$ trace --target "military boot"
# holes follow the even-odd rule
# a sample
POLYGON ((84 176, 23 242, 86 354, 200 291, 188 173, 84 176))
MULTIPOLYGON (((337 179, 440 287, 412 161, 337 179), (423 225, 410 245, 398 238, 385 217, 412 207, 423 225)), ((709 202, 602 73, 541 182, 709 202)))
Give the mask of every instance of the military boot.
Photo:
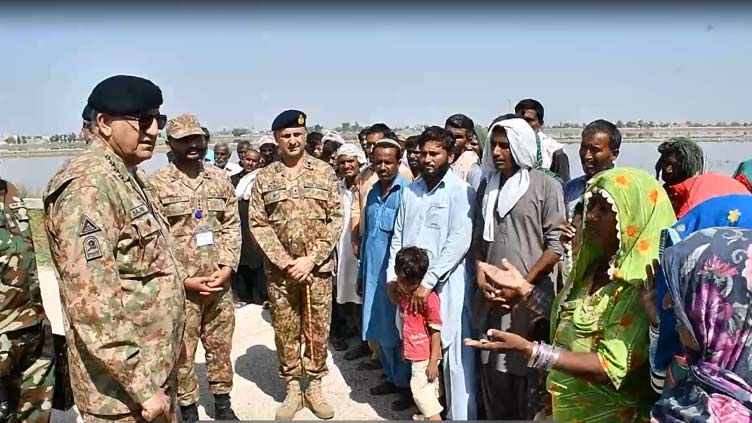
POLYGON ((239 420, 235 414, 231 406, 230 398, 229 394, 214 394, 215 402, 214 407, 215 413, 214 420, 234 421, 239 420))
POLYGON ((181 417, 182 423, 193 423, 199 421, 198 411, 195 403, 187 406, 180 406, 181 417))
POLYGON ((297 380, 291 380, 287 386, 287 394, 281 406, 277 409, 276 413, 275 420, 282 420, 287 421, 292 420, 296 413, 303 408, 303 398, 299 381, 297 380))
POLYGON ((305 393, 305 400, 307 405, 319 419, 330 419, 334 417, 334 410, 326 401, 323 396, 320 379, 310 380, 308 388, 305 393))

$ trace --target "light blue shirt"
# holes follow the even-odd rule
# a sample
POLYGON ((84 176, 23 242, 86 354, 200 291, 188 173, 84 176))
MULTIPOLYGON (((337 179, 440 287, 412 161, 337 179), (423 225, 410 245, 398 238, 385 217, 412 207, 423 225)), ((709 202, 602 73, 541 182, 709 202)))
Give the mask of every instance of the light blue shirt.
POLYGON ((466 256, 471 244, 472 232, 472 209, 475 193, 474 189, 456 175, 453 171, 449 170, 443 178, 430 192, 422 178, 404 188, 394 227, 394 232, 391 243, 387 273, 387 282, 397 280, 394 268, 396 255, 402 247, 415 246, 428 250, 429 266, 421 285, 436 292, 439 296, 441 303, 442 333, 442 347, 446 348, 455 340, 455 336, 461 328, 463 307, 469 307, 475 284, 468 276, 466 256))
POLYGON ((571 221, 575 206, 579 203, 585 191, 588 179, 585 175, 571 180, 564 185, 563 194, 564 192, 564 202, 567 212, 567 219, 571 221))
POLYGON ((391 239, 393 234, 395 220, 400 202, 401 193, 406 189, 409 182, 403 177, 398 174, 392 186, 384 198, 380 196, 381 185, 378 181, 368 193, 366 204, 361 220, 361 224, 365 229, 360 248, 361 254, 361 259, 358 278, 362 281, 364 289, 362 335, 364 340, 377 341, 385 347, 393 347, 399 343, 399 334, 395 324, 396 306, 389 301, 386 292, 386 267, 388 263, 391 239))

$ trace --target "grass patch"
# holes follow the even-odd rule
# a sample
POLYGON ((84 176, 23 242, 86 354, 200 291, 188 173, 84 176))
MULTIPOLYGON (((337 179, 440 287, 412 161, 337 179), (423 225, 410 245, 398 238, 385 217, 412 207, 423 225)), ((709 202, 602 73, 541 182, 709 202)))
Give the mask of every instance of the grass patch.
POLYGON ((48 241, 44 227, 44 211, 29 209, 28 211, 31 227, 37 262, 37 267, 52 267, 53 265, 50 254, 48 241))

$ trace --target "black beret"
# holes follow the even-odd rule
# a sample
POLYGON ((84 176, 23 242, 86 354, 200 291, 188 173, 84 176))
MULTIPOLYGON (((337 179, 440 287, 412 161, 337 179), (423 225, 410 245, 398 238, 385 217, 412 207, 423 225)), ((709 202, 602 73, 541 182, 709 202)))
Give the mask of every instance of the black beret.
POLYGON ((84 121, 88 121, 89 122, 93 121, 93 118, 92 113, 94 109, 89 105, 87 104, 84 108, 82 112, 82 117, 84 121))
POLYGON ((279 114, 274 120, 271 127, 271 131, 275 131, 279 129, 292 128, 305 127, 306 121, 306 115, 302 111, 296 110, 286 110, 279 114))
POLYGON ((147 79, 126 75, 117 75, 104 80, 95 86, 88 99, 88 106, 97 111, 117 116, 137 114, 152 109, 159 108, 163 102, 162 94, 160 88, 147 79))

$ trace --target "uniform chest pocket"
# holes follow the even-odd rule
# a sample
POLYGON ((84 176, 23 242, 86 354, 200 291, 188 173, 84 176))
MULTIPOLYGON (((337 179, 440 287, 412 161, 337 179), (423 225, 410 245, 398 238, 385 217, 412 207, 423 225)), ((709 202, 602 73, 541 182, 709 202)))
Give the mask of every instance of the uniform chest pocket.
POLYGON ((379 218, 378 226, 380 230, 387 232, 393 232, 394 228, 394 224, 396 219, 397 209, 390 208, 388 207, 384 207, 379 218))
POLYGON ((158 221, 150 212, 133 220, 132 224, 135 229, 140 241, 144 242, 148 242, 149 238, 153 237, 160 232, 160 226, 158 221))
POLYGON ((119 253, 117 257, 121 275, 125 278, 131 277, 142 278, 161 271, 170 265, 170 261, 165 259, 170 250, 165 238, 161 232, 161 226, 158 220, 150 211, 131 220, 132 235, 131 242, 119 244, 119 253))
POLYGON ((161 199, 161 203, 166 217, 170 218, 175 217, 179 217, 191 214, 192 210, 191 209, 190 198, 186 196, 171 196, 169 197, 165 197, 161 199))
POLYGON ((329 192, 325 185, 313 182, 306 182, 304 185, 302 194, 306 201, 306 216, 310 219, 322 220, 326 219, 327 212, 326 209, 329 197, 329 192))
POLYGON ((280 221, 288 218, 282 207, 283 204, 290 199, 290 192, 285 188, 279 188, 277 189, 269 190, 262 192, 262 197, 267 213, 269 222, 280 221))
POLYGON ((441 203, 431 203, 426 213, 425 221, 424 225, 428 228, 433 229, 441 229, 446 223, 448 219, 449 208, 447 204, 441 203))
POLYGON ((207 199, 207 207, 210 212, 217 213, 223 213, 225 209, 225 206, 227 202, 227 198, 220 196, 208 196, 207 199))

